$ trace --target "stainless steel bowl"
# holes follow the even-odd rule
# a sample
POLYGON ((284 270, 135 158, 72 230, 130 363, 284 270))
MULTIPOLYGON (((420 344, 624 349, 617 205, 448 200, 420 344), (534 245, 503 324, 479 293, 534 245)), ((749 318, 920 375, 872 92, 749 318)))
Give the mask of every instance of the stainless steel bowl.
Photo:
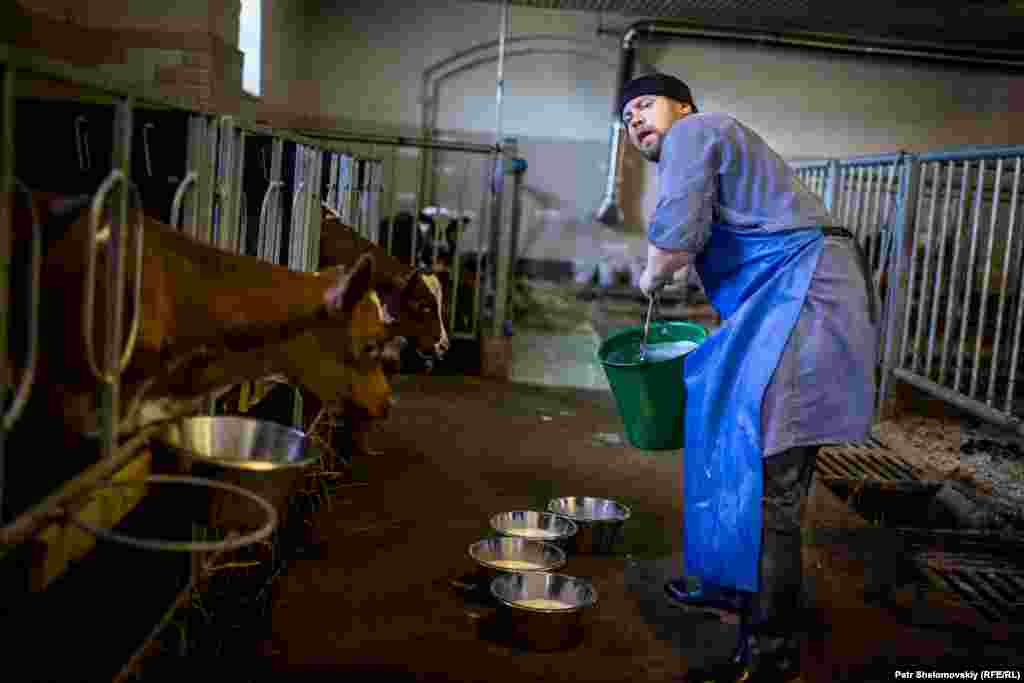
MULTIPOLYGON (((177 470, 240 486, 268 500, 278 512, 283 526, 288 514, 288 501, 300 485, 305 474, 303 470, 320 459, 320 452, 303 432, 271 422, 236 416, 204 416, 189 418, 169 424, 157 438, 177 456, 177 470)), ((243 525, 254 519, 260 519, 260 513, 248 500, 212 493, 208 505, 210 525, 243 525)))
POLYGON ((298 468, 307 466, 319 460, 320 452, 303 432, 271 422, 238 416, 206 416, 189 418, 172 423, 161 433, 160 440, 187 457, 223 467, 263 472, 287 468, 298 468))
POLYGON ((577 532, 578 528, 574 521, 566 517, 546 512, 524 510, 500 513, 491 517, 490 524, 495 531, 504 536, 522 538, 553 543, 565 549, 577 532))
POLYGON ((521 538, 500 536, 480 540, 470 545, 468 551, 469 555, 478 566, 482 574, 482 578, 488 582, 497 576, 506 573, 515 572, 530 573, 556 571, 566 564, 566 553, 555 544, 521 538), (531 566, 503 564, 507 563, 525 563, 531 566))
POLYGON ((562 649, 578 641, 582 635, 584 612, 598 603, 598 594, 593 585, 585 579, 562 574, 548 573, 530 573, 526 574, 504 574, 493 579, 490 586, 491 594, 503 605, 511 636, 531 649, 538 650, 553 650, 562 649))
POLYGON ((624 525, 631 515, 630 509, 614 500, 590 497, 565 497, 550 500, 548 504, 548 511, 571 519, 578 525, 578 531, 575 537, 573 549, 580 553, 611 553, 614 547, 624 536, 624 525))

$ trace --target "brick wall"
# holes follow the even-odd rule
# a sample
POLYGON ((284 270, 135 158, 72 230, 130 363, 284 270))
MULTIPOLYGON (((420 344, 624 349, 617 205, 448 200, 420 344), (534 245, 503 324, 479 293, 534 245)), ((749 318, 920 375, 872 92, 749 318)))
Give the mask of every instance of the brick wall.
POLYGON ((20 0, 8 19, 0 13, 0 40, 40 51, 53 58, 79 65, 95 67, 127 82, 155 86, 158 93, 184 99, 191 105, 228 114, 238 113, 240 108, 242 55, 237 48, 239 0, 225 0, 198 3, 191 9, 181 3, 170 3, 175 9, 161 14, 155 2, 144 12, 145 4, 126 0, 106 3, 79 3, 68 0, 20 0), (126 13, 130 5, 135 14, 126 13))

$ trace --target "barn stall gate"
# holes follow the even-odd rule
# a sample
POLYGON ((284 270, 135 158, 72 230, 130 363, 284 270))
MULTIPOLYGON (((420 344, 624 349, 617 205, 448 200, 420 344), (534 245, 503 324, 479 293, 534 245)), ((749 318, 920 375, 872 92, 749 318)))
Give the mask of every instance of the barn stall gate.
MULTIPOLYGON (((282 567, 277 525, 264 500, 250 494, 267 519, 239 535, 198 536, 192 525, 182 538, 156 539, 154 529, 128 524, 134 533, 111 534, 156 499, 172 505, 215 489, 245 498, 246 490, 207 479, 154 474, 148 445, 161 426, 150 426, 128 436, 118 435, 121 373, 131 359, 137 317, 125 326, 121 313, 130 312, 129 288, 137 288, 142 272, 130 279, 128 265, 141 243, 129 210, 140 209, 192 237, 226 251, 253 256, 299 271, 318 268, 321 202, 326 202, 365 236, 394 250, 393 218, 401 204, 399 157, 426 146, 456 156, 440 166, 453 179, 434 183, 444 190, 431 200, 442 218, 481 217, 475 231, 457 231, 449 267, 455 283, 447 316, 454 333, 469 341, 482 332, 480 285, 468 303, 455 295, 463 263, 486 263, 486 254, 508 248, 506 231, 489 222, 494 205, 511 201, 493 177, 503 153, 497 147, 267 127, 197 107, 193 103, 10 47, 0 45, 0 266, 23 277, 19 282, 0 277, 0 310, 5 311, 0 353, 5 402, 0 434, 0 570, 6 584, 0 619, 29 615, 46 624, 50 642, 81 643, 71 655, 78 676, 127 680, 137 677, 143 662, 180 613, 192 607, 200 585, 208 587, 221 559, 267 545, 270 553, 250 555, 248 565, 262 565, 260 592, 282 567), (13 240, 14 208, 27 205, 29 189, 88 197, 97 219, 105 206, 112 213, 108 281, 121 296, 109 297, 103 340, 118 340, 89 351, 103 408, 95 458, 78 468, 50 459, 46 487, 25 487, 19 475, 38 467, 28 460, 32 438, 22 417, 32 394, 37 349, 40 294, 49 284, 40 280, 40 260, 48 238, 35 216, 30 243, 13 240), (131 575, 146 578, 145 596, 120 597, 111 611, 109 591, 110 566, 131 567, 131 575), (91 629, 91 620, 105 613, 110 627, 91 629), (99 556, 104 569, 91 569, 88 560, 99 556), (391 148, 390 159, 376 152, 391 148)), ((488 291, 508 292, 509 268, 494 269, 488 291)), ((238 387, 237 407, 256 400, 257 382, 238 387)), ((211 396, 191 415, 222 412, 226 403, 211 396)), ((41 658, 35 644, 24 649, 24 656, 59 666, 64 658, 41 658)), ((439 240, 432 240, 428 265, 437 265, 439 240)), ((301 420, 301 392, 296 390, 293 420, 301 420)), ((427 198, 415 197, 415 215, 428 208, 427 198)), ((31 624, 18 623, 24 633, 37 633, 31 624)), ((473 278, 487 278, 478 267, 473 278)))
POLYGON ((444 289, 444 320, 450 337, 474 354, 482 334, 501 335, 518 253, 517 230, 506 226, 519 226, 522 179, 526 164, 514 156, 515 146, 507 141, 500 153, 495 146, 447 140, 355 135, 329 131, 301 130, 303 134, 338 151, 325 153, 323 163, 326 170, 322 183, 323 200, 344 222, 403 262, 439 273, 444 289), (508 193, 494 180, 498 168, 514 180, 508 193))
POLYGON ((1021 334, 1024 321, 1024 239, 1020 224, 1022 146, 989 146, 930 152, 793 163, 804 183, 822 198, 841 224, 851 229, 867 255, 882 303, 878 410, 895 380, 900 380, 986 421, 1024 435, 1024 392, 1017 381, 1021 368, 1021 334))

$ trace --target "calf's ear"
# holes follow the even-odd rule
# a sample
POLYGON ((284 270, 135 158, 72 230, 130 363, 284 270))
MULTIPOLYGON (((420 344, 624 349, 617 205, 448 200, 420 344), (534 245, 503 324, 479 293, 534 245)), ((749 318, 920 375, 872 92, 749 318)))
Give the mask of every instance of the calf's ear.
MULTIPOLYGON (((339 266, 331 271, 331 276, 337 280, 325 293, 325 304, 330 315, 348 315, 371 287, 374 267, 372 254, 366 253, 359 257, 352 266, 339 266)), ((322 275, 328 276, 326 272, 322 275)))

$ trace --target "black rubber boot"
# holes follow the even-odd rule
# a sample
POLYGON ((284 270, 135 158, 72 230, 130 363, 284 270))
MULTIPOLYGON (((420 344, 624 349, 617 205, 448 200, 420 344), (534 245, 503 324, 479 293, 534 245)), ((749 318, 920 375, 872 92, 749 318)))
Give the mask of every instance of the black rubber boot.
POLYGON ((666 593, 670 600, 685 606, 721 610, 738 614, 743 610, 746 600, 742 592, 708 583, 705 583, 696 589, 689 589, 685 577, 668 581, 664 587, 666 593))

